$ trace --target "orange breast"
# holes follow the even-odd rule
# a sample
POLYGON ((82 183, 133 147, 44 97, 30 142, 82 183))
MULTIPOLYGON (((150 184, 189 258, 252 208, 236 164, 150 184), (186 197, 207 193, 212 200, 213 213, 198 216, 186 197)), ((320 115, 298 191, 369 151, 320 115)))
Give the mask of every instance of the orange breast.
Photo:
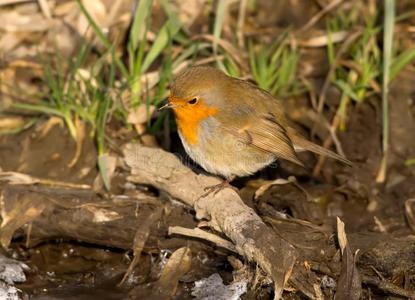
POLYGON ((197 144, 198 138, 198 133, 201 121, 205 119, 218 113, 218 109, 216 108, 207 106, 202 103, 200 103, 195 106, 183 106, 174 108, 175 115, 178 128, 188 144, 194 145, 197 144))

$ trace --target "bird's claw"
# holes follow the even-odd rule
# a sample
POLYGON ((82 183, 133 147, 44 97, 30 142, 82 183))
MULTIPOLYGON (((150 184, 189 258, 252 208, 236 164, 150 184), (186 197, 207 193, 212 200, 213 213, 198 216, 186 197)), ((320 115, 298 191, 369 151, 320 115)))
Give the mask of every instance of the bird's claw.
POLYGON ((204 188, 205 193, 200 197, 203 198, 213 193, 214 196, 219 192, 224 189, 226 188, 230 188, 235 191, 238 192, 238 189, 231 185, 229 181, 227 180, 225 180, 220 183, 215 185, 209 186, 204 188))

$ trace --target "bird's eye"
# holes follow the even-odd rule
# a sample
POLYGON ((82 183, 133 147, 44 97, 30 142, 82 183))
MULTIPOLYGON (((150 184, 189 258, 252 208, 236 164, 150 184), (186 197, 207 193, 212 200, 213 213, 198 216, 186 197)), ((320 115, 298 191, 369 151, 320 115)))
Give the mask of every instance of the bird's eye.
POLYGON ((197 103, 198 99, 196 98, 194 98, 190 100, 189 99, 188 104, 191 104, 192 105, 197 103))

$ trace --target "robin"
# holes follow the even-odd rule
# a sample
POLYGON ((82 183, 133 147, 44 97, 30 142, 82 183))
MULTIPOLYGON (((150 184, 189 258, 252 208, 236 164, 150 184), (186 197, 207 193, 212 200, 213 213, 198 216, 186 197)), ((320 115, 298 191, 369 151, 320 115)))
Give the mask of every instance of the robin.
POLYGON ((241 177, 250 175, 279 159, 284 159, 303 166, 296 152, 309 151, 336 159, 350 165, 350 161, 343 157, 311 142, 300 136, 287 120, 281 103, 266 91, 249 82, 228 76, 216 68, 204 66, 190 67, 173 79, 167 104, 161 108, 173 108, 180 138, 188 155, 208 172, 221 176, 225 179, 223 183, 209 189, 216 192, 237 177, 241 177))

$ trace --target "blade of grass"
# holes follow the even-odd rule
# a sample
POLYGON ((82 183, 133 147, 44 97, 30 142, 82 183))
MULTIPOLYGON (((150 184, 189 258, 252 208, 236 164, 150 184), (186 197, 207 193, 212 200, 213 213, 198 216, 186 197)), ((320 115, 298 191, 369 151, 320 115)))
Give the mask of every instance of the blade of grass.
POLYGON ((220 0, 222 1, 218 1, 216 10, 213 35, 214 36, 213 49, 214 52, 217 53, 217 48, 218 42, 221 36, 221 34, 223 27, 225 12, 228 2, 228 0, 220 0))
POLYGON ((142 65, 145 52, 145 47, 147 43, 147 32, 150 25, 148 15, 151 14, 151 10, 152 0, 140 1, 136 8, 127 46, 129 60, 129 68, 130 74, 128 80, 132 94, 132 98, 131 103, 134 108, 140 103, 139 97, 141 89, 141 82, 140 80, 142 72, 142 65))
POLYGON ((388 98, 390 74, 390 70, 392 57, 393 37, 395 13, 395 0, 384 0, 384 8, 385 12, 384 21, 384 29, 383 42, 384 46, 383 53, 383 67, 382 90, 382 113, 383 127, 382 134, 383 132, 382 140, 383 156, 377 176, 376 182, 382 183, 385 181, 387 169, 387 163, 389 147, 389 105, 388 98))
POLYGON ((16 102, 14 103, 13 103, 11 107, 13 108, 20 109, 37 112, 42 113, 48 115, 53 115, 64 118, 65 114, 61 111, 57 109, 52 108, 51 106, 38 104, 29 104, 16 102))
MULTIPOLYGON (((88 21, 94 32, 97 36, 100 41, 108 51, 113 51, 113 46, 112 44, 107 38, 101 29, 89 13, 83 4, 81 0, 76 0, 77 3, 80 8, 81 12, 84 14, 88 21)), ((128 71, 124 64, 118 56, 114 56, 115 61, 123 76, 127 77, 128 75, 128 71)))
POLYGON ((138 2, 138 5, 136 9, 134 17, 130 32, 129 41, 130 46, 133 51, 136 51, 138 47, 138 43, 145 33, 145 30, 143 30, 143 27, 146 26, 145 21, 147 16, 151 10, 152 0, 142 0, 138 2), (140 30, 142 30, 142 31, 140 35, 140 30))
POLYGON ((359 102, 360 101, 358 96, 354 91, 349 83, 346 82, 341 79, 337 79, 339 80, 334 81, 334 84, 346 95, 357 102, 359 102))
POLYGON ((390 80, 393 80, 403 68, 414 60, 415 60, 415 48, 411 48, 406 50, 396 57, 394 59, 392 62, 390 69, 390 80))
POLYGON ((176 58, 175 58, 173 62, 172 69, 176 69, 178 67, 185 61, 188 59, 193 60, 195 59, 198 53, 203 52, 203 50, 209 49, 212 46, 208 43, 200 43, 196 42, 192 44, 186 49, 176 58))
POLYGON ((216 60, 216 62, 219 68, 225 71, 226 71, 226 67, 223 64, 218 58, 217 60, 217 48, 219 40, 220 40, 224 22, 225 12, 228 5, 228 0, 222 0, 217 2, 217 6, 215 15, 215 19, 213 33, 214 38, 213 43, 213 53, 216 60))
POLYGON ((174 18, 167 21, 167 23, 163 25, 154 42, 146 56, 143 62, 141 69, 142 73, 146 72, 150 66, 154 61, 166 47, 175 34, 180 30, 181 26, 177 19, 174 18))

